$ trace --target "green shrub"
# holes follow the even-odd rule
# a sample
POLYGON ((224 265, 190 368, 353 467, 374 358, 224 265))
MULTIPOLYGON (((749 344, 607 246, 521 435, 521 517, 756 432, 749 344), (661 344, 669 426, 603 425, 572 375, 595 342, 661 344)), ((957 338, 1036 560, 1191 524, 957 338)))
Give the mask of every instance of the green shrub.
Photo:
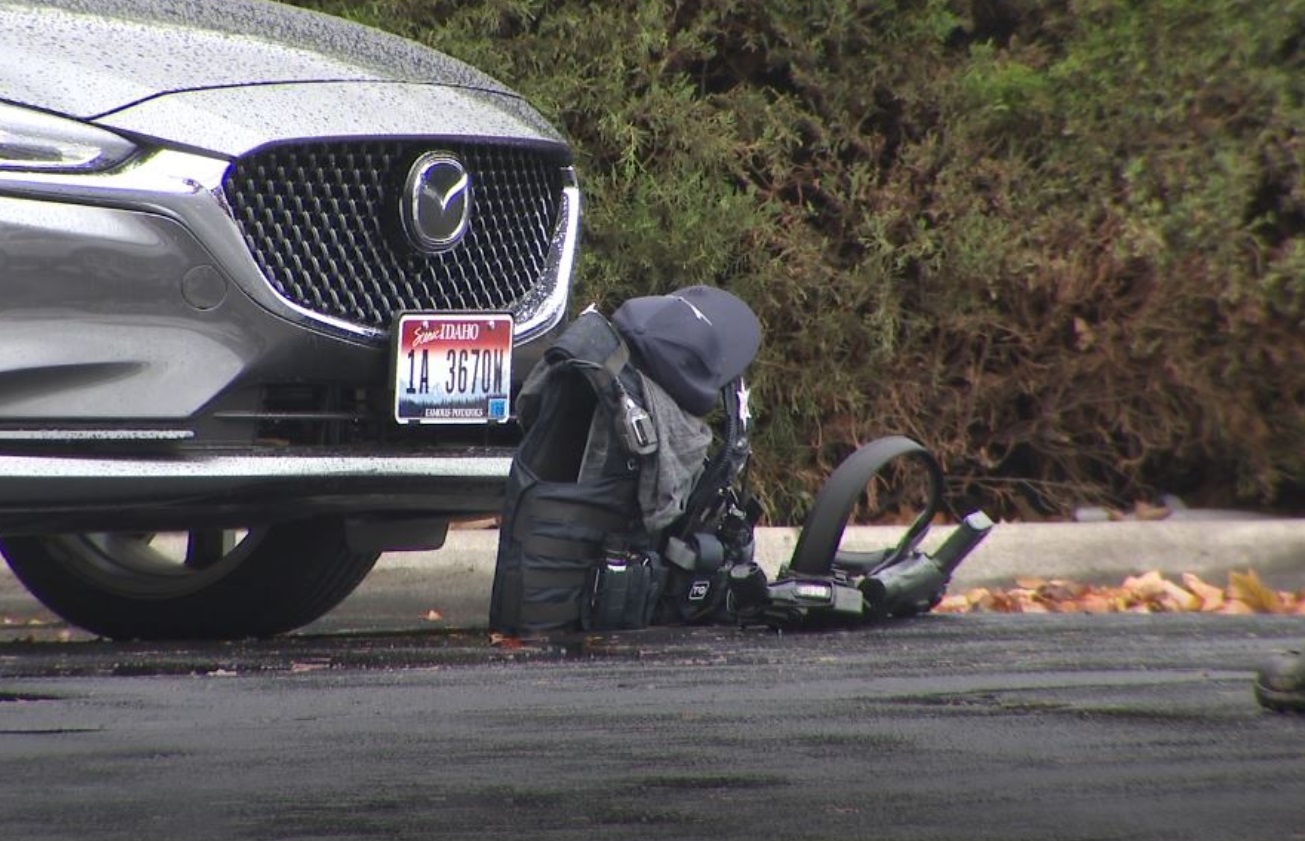
POLYGON ((1203 0, 887 0, 699 0, 621 4, 565 0, 314 0, 303 4, 396 31, 467 60, 517 88, 573 139, 586 203, 576 306, 711 282, 748 299, 765 325, 765 346, 751 378, 758 421, 756 478, 774 521, 799 521, 824 476, 856 445, 891 432, 912 435, 940 453, 954 489, 998 514, 1061 514, 1078 501, 1124 505, 1166 489, 1208 504, 1287 504, 1305 479, 1305 177, 1305 1, 1203 0))

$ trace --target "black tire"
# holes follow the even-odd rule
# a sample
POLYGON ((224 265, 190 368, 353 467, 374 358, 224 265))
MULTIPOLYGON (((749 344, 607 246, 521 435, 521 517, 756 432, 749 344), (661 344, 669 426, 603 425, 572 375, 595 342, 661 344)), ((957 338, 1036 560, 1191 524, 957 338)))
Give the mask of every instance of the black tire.
POLYGON ((349 551, 342 523, 332 518, 257 527, 241 532, 197 531, 174 537, 137 533, 96 533, 38 536, 13 536, 0 539, 0 547, 15 575, 40 602, 67 622, 99 635, 117 639, 234 639, 271 636, 298 628, 320 617, 349 595, 373 567, 379 554, 349 551))

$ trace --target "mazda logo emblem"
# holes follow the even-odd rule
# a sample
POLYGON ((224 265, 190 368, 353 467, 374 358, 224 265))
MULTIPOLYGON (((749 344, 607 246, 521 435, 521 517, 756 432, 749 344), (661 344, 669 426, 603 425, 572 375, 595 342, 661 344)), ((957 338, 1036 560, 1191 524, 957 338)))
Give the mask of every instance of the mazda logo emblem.
POLYGON ((408 173, 401 210, 404 226, 411 243, 422 251, 432 253, 449 249, 461 239, 469 224, 472 201, 470 176, 463 164, 450 153, 437 151, 424 154, 415 161, 408 173))

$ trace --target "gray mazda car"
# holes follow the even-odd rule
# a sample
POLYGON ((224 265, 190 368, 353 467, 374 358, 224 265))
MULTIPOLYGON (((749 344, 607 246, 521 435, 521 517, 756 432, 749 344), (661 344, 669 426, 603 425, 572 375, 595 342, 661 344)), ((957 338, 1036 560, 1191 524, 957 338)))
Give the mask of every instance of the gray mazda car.
POLYGON ((566 141, 514 92, 461 62, 403 39, 320 14, 259 0, 0 0, 0 548, 16 576, 50 609, 75 625, 115 638, 228 638, 282 633, 318 618, 352 591, 384 551, 438 547, 451 521, 497 512, 517 435, 511 403, 521 380, 564 325, 579 219, 579 197, 566 141))

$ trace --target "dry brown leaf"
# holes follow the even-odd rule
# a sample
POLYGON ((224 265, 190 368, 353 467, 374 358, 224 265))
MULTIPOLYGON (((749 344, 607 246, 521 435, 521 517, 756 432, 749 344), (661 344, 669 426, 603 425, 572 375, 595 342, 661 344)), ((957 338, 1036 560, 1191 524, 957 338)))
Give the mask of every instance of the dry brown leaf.
POLYGON ((1037 595, 1035 591, 1019 589, 1012 591, 1017 605, 1018 611, 1024 613, 1046 613, 1050 612, 1047 607, 1037 599, 1037 595))
POLYGON ((984 601, 991 605, 990 609, 999 612, 1018 612, 1018 599, 1014 591, 1008 592, 995 591, 991 593, 989 599, 984 601))
POLYGON ((1023 577, 1016 581, 1017 586, 1009 590, 974 588, 961 595, 947 596, 937 609, 949 613, 982 612, 1011 613, 1113 613, 1200 612, 1235 615, 1269 612, 1305 615, 1305 593, 1276 592, 1264 585, 1254 573, 1231 574, 1227 590, 1208 584, 1192 573, 1182 574, 1182 585, 1166 579, 1158 570, 1129 577, 1119 587, 1095 587, 1071 581, 1023 577))
POLYGON ((520 637, 506 635, 494 632, 489 635, 491 645, 495 647, 506 649, 519 649, 523 647, 523 643, 520 637))
POLYGON ((1229 573, 1229 591, 1234 599, 1245 603, 1256 612, 1279 613, 1283 611, 1282 601, 1276 592, 1264 585, 1253 570, 1249 570, 1245 573, 1229 573))
POLYGON ((1183 585, 1200 599, 1201 603, 1198 609, 1203 612, 1210 612, 1218 609, 1225 602, 1225 594, 1223 589, 1216 587, 1205 582, 1193 573, 1183 573, 1182 577, 1183 585))
POLYGON ((1156 597, 1164 592, 1164 580, 1159 571, 1153 570, 1139 576, 1128 576, 1122 584, 1123 589, 1137 601, 1147 601, 1156 597))
POLYGON ((1121 608, 1116 599, 1106 594, 1092 592, 1085 595, 1079 604, 1084 612, 1094 614, 1116 612, 1121 608))
POLYGON ((1164 607, 1167 612, 1190 612, 1199 611, 1203 603, 1201 598, 1197 595, 1168 580, 1162 580, 1163 593, 1156 599, 1164 607))
POLYGON ((1086 585, 1060 580, 1053 580, 1037 588, 1037 595, 1040 601, 1047 603, 1073 602, 1082 597, 1088 589, 1086 585))
POLYGON ((967 595, 963 594, 956 594, 954 595, 946 595, 934 609, 935 612, 942 613, 963 613, 970 612, 971 608, 971 603, 967 595))

